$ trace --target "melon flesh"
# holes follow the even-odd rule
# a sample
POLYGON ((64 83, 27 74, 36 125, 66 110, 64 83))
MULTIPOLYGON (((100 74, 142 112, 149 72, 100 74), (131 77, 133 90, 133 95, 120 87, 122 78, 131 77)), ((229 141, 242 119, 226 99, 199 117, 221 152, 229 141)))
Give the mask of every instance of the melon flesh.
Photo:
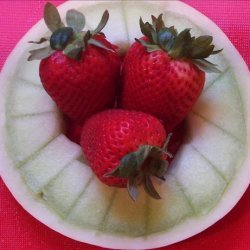
POLYGON ((12 94, 8 101, 9 101, 10 105, 8 105, 9 111, 8 109, 8 114, 15 117, 24 115, 24 116, 41 113, 50 112, 58 112, 55 104, 48 95, 41 85, 36 85, 26 80, 17 79, 14 83, 13 86, 15 89, 12 94))
POLYGON ((119 45, 123 54, 135 38, 141 36, 138 21, 140 15, 145 22, 150 20, 151 14, 158 16, 161 12, 167 25, 175 25, 177 29, 192 28, 191 32, 195 35, 212 34, 217 49, 224 48, 222 53, 211 57, 212 62, 218 64, 222 74, 207 74, 204 91, 193 109, 187 117, 188 129, 187 139, 175 158, 166 176, 166 182, 153 181, 163 198, 159 201, 153 200, 141 190, 137 202, 132 202, 125 189, 119 189, 105 186, 93 175, 91 170, 82 160, 82 153, 79 146, 69 141, 63 134, 62 117, 55 104, 44 90, 39 78, 39 61, 27 62, 28 50, 35 48, 26 41, 37 40, 43 35, 48 34, 47 29, 41 20, 20 42, 5 66, 1 76, 0 111, 1 119, 0 134, 3 139, 0 145, 0 166, 1 176, 13 194, 26 210, 42 222, 60 233, 77 240, 101 246, 106 248, 147 249, 164 246, 184 239, 198 233, 211 225, 226 214, 238 201, 248 186, 250 177, 249 150, 249 103, 250 97, 249 72, 241 57, 223 33, 208 19, 183 3, 176 1, 155 2, 129 1, 109 2, 105 3, 101 2, 72 1, 66 3, 59 8, 64 21, 66 10, 75 8, 85 13, 87 18, 86 28, 96 28, 104 9, 108 9, 110 13, 110 21, 103 31, 110 41, 119 45))
POLYGON ((102 224, 102 230, 108 231, 112 232, 116 234, 127 235, 134 237, 138 236, 142 236, 146 234, 146 224, 147 202, 148 200, 143 190, 141 188, 139 191, 140 194, 136 203, 133 202, 129 196, 127 190, 123 189, 117 189, 107 214, 102 224))
POLYGON ((92 172, 88 166, 77 160, 74 160, 64 169, 59 173, 57 177, 53 179, 46 185, 42 191, 43 199, 63 217, 65 217, 68 215, 75 205, 75 204, 88 186, 92 178, 92 172))
POLYGON ((193 109, 194 113, 201 116, 210 123, 214 124, 219 128, 225 133, 239 141, 245 144, 245 135, 246 127, 244 114, 244 110, 242 106, 242 98, 239 92, 235 77, 233 73, 230 69, 219 75, 216 81, 212 83, 203 91, 202 96, 198 101, 193 109), (224 101, 226 99, 231 100, 229 101, 224 101), (212 112, 215 110, 216 108, 216 112, 212 112))
POLYGON ((42 188, 50 182, 54 178, 58 178, 58 174, 69 164, 70 164, 72 160, 79 158, 81 155, 81 151, 79 146, 70 142, 64 135, 60 135, 57 137, 44 147, 41 149, 33 156, 28 159, 24 165, 22 165, 20 170, 22 175, 23 175, 28 186, 35 192, 40 192, 42 188))
POLYGON ((188 202, 196 215, 205 214, 216 204, 221 197, 226 185, 224 178, 220 175, 206 159, 193 148, 189 145, 184 145, 180 151, 177 157, 171 167, 170 173, 175 176, 179 184, 182 188, 188 202))
POLYGON ((29 61, 25 60, 26 58, 24 57, 22 61, 22 66, 18 66, 20 67, 18 72, 17 73, 18 79, 19 79, 32 83, 32 84, 41 85, 39 74, 36 73, 39 72, 39 61, 29 61))
POLYGON ((190 144, 194 150, 208 162, 228 184, 230 182, 238 168, 241 164, 241 159, 240 155, 244 152, 245 148, 243 143, 236 138, 226 132, 218 127, 215 127, 214 125, 198 115, 193 113, 189 115, 190 132, 190 144), (220 143, 217 142, 220 141, 220 143))
POLYGON ((84 191, 77 201, 69 214, 68 218, 69 222, 82 227, 85 228, 85 227, 95 229, 99 229, 99 228, 108 209, 112 199, 115 194, 115 189, 102 184, 97 178, 92 178, 89 182, 84 191))
POLYGON ((39 151, 52 139, 61 133, 61 125, 60 116, 56 113, 52 112, 33 115, 26 115, 18 117, 12 117, 8 120, 6 128, 9 136, 8 139, 8 147, 13 160, 17 165, 17 167, 24 162, 34 154, 39 151))
POLYGON ((160 201, 155 200, 151 198, 148 198, 147 218, 148 222, 147 227, 147 234, 149 235, 157 232, 164 231, 171 228, 175 225, 179 224, 187 218, 194 215, 194 211, 185 193, 184 192, 183 188, 173 175, 169 174, 166 178, 166 182, 158 184, 157 188, 162 198, 160 201))

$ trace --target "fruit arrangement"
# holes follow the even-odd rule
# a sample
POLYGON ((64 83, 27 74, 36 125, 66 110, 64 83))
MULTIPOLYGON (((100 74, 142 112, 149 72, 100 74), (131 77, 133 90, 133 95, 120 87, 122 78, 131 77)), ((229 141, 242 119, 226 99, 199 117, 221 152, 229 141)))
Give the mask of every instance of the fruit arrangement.
POLYGON ((4 132, 9 156, 15 170, 4 168, 12 164, 1 164, 4 179, 15 179, 15 186, 9 181, 9 187, 16 194, 18 186, 22 204, 35 216, 54 229, 74 239, 113 248, 127 247, 132 248, 151 248, 169 244, 194 234, 210 225, 227 212, 239 197, 233 190, 242 193, 247 183, 247 148, 248 126, 244 109, 247 105, 245 94, 249 92, 244 84, 247 74, 238 54, 234 53, 225 37, 211 24, 216 32, 209 32, 201 16, 181 3, 171 2, 163 6, 146 3, 126 3, 98 4, 94 8, 78 1, 67 5, 62 13, 66 18, 67 28, 54 5, 47 4, 45 10, 45 20, 47 28, 41 26, 23 41, 25 51, 20 52, 16 60, 23 65, 14 70, 6 91, 6 119, 3 115, 4 132), (211 34, 218 49, 224 48, 222 53, 213 46, 211 34), (125 25, 122 24, 122 14, 126 14, 125 25), (194 17, 200 21, 199 27, 195 25, 194 17), (189 221, 196 230, 190 231, 189 221), (144 23, 150 16, 153 21, 144 23), (29 61, 25 62, 29 50, 29 61), (86 13, 87 18, 83 17, 82 12, 86 13), (127 29, 129 35, 123 36, 127 29), (48 27, 52 34, 47 34, 48 27))
MULTIPOLYGON (((207 35, 196 37, 191 36, 190 29, 186 29, 178 33, 174 26, 166 27, 161 14, 156 18, 152 14, 152 24, 140 20, 140 27, 144 37, 136 40, 129 49, 122 65, 122 78, 120 82, 120 64, 121 60, 117 52, 118 46, 110 43, 101 31, 108 22, 109 13, 106 9, 98 26, 93 30, 82 31, 86 22, 83 14, 73 9, 68 11, 66 15, 67 27, 62 23, 58 10, 50 3, 46 3, 44 11, 44 21, 52 33, 50 38, 41 38, 36 44, 49 42, 49 46, 30 51, 29 61, 42 58, 39 69, 39 75, 44 88, 67 118, 74 126, 69 134, 74 136, 77 126, 83 152, 87 162, 101 181, 109 186, 120 187, 128 187, 128 191, 132 199, 136 200, 138 194, 137 187, 142 184, 146 192, 155 199, 161 198, 155 189, 151 179, 152 175, 164 181, 170 157, 174 157, 166 149, 170 136, 165 133, 171 133, 183 121, 196 102, 202 91, 205 81, 205 71, 220 73, 215 65, 205 59, 211 55, 221 52, 223 50, 214 50, 213 38, 207 35), (115 107, 115 99, 121 109, 108 110, 115 107), (100 110, 106 110, 98 115, 100 110), (148 114, 155 116, 151 118, 148 114)), ((80 140, 72 138, 75 142, 80 140)))

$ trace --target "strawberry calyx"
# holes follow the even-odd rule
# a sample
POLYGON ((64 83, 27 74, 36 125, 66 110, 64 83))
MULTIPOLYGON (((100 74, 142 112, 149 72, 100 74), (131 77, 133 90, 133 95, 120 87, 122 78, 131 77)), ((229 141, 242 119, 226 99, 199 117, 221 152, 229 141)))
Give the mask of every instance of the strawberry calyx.
POLYGON ((152 25, 148 22, 144 23, 141 17, 139 22, 141 31, 148 40, 142 39, 134 39, 145 47, 148 52, 152 52, 158 50, 162 50, 167 52, 169 56, 173 59, 184 60, 191 60, 196 66, 202 70, 207 72, 211 72, 220 73, 221 71, 215 66, 218 66, 214 64, 205 59, 211 55, 220 53, 222 49, 218 50, 214 50, 215 46, 212 44, 213 36, 205 35, 197 37, 191 36, 190 29, 185 29, 179 33, 174 26, 166 27, 164 22, 162 18, 163 14, 160 14, 157 18, 152 15, 152 25))
POLYGON ((109 18, 109 13, 106 9, 102 16, 101 20, 96 28, 92 30, 83 31, 86 22, 85 17, 82 13, 76 10, 72 9, 67 11, 66 16, 66 21, 67 25, 66 27, 62 21, 57 9, 54 5, 50 3, 46 3, 44 10, 44 20, 48 28, 52 33, 50 37, 43 37, 38 41, 30 41, 30 43, 41 44, 45 42, 50 43, 45 47, 29 51, 31 55, 28 57, 28 61, 35 60, 40 60, 50 56, 57 51, 63 51, 64 54, 73 59, 79 60, 81 58, 82 52, 86 49, 89 44, 108 50, 114 51, 113 47, 107 47, 100 39, 96 39, 96 36, 101 35, 105 37, 105 35, 101 32, 107 23, 109 18))
POLYGON ((122 158, 119 166, 110 172, 104 175, 107 177, 110 176, 125 178, 128 179, 127 184, 127 189, 130 196, 135 202, 138 196, 138 186, 143 185, 145 192, 153 198, 156 199, 161 199, 160 195, 156 190, 150 177, 156 177, 164 182, 165 178, 165 175, 167 171, 169 163, 168 164, 167 157, 172 158, 172 155, 167 151, 167 147, 169 143, 171 135, 173 134, 169 134, 162 148, 156 146, 146 145, 141 145, 137 151, 129 153, 122 158))

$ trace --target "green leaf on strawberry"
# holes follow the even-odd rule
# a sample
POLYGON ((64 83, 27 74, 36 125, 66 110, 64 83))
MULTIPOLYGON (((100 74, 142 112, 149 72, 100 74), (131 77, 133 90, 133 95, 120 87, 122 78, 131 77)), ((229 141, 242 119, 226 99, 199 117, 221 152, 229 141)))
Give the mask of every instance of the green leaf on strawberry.
POLYGON ((101 32, 102 30, 106 25, 108 21, 109 17, 109 12, 106 10, 105 10, 102 16, 101 20, 98 25, 96 29, 91 33, 96 34, 97 34, 101 32))
POLYGON ((49 46, 44 47, 39 49, 29 51, 30 55, 27 60, 29 61, 36 60, 40 60, 51 55, 56 51, 54 50, 49 46))
POLYGON ((144 23, 141 17, 139 22, 141 30, 141 32, 148 38, 148 42, 142 39, 135 39, 139 42, 146 47, 147 51, 150 52, 158 50, 162 50, 167 52, 170 57, 174 59, 185 60, 187 59, 192 61, 196 66, 205 71, 210 72, 214 72, 218 73, 220 72, 215 65, 211 63, 207 63, 207 60, 204 61, 204 59, 210 56, 218 53, 223 50, 214 50, 215 46, 212 44, 213 38, 207 35, 198 37, 193 37, 190 32, 190 29, 186 29, 178 33, 176 29, 172 26, 167 28, 164 23, 162 17, 161 13, 157 18, 152 15, 152 25, 148 22, 144 23))
POLYGON ((42 39, 41 37, 39 41, 29 41, 29 43, 40 44, 41 44, 50 40, 50 38, 42 37, 42 39))
POLYGON ((60 15, 57 9, 54 5, 50 3, 46 3, 44 10, 44 20, 47 26, 50 30, 52 32, 53 32, 62 27, 64 27, 64 25, 61 20, 60 15))
POLYGON ((85 16, 80 12, 73 9, 71 10, 69 10, 66 15, 66 22, 69 27, 73 28, 74 31, 77 32, 81 31, 84 28, 85 24, 85 16))
POLYGON ((109 18, 109 14, 106 9, 103 14, 99 24, 94 30, 82 31, 85 26, 86 21, 84 15, 80 12, 72 9, 66 12, 66 22, 68 26, 67 28, 61 20, 58 10, 52 3, 46 3, 44 10, 44 20, 47 26, 52 33, 52 35, 48 38, 42 38, 36 42, 30 42, 33 43, 40 44, 45 42, 49 42, 52 50, 50 50, 46 47, 41 49, 32 50, 31 55, 27 60, 40 60, 48 57, 56 51, 63 51, 64 54, 73 59, 80 60, 82 53, 86 49, 89 44, 108 50, 113 50, 106 46, 100 40, 95 38, 96 35, 105 35, 101 32, 107 23, 109 18))
POLYGON ((136 200, 138 194, 137 189, 139 185, 143 185, 146 192, 152 197, 156 199, 160 199, 161 197, 155 189, 152 183, 151 178, 153 176, 163 180, 166 174, 169 162, 163 159, 166 152, 164 147, 162 148, 154 146, 148 145, 141 145, 137 151, 129 153, 122 158, 119 166, 104 176, 111 176, 124 178, 128 179, 128 190, 130 197, 134 200, 136 200))
POLYGON ((88 44, 91 44, 104 49, 111 51, 113 51, 113 49, 109 48, 106 46, 101 42, 95 39, 91 38, 88 40, 88 44))

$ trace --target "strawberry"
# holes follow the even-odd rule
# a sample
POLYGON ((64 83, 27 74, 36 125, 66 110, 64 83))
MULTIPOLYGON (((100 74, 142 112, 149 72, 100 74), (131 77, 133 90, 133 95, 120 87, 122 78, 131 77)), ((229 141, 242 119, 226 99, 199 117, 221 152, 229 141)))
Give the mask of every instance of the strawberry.
POLYGON ((69 139, 75 143, 80 145, 80 140, 82 128, 82 125, 75 122, 70 119, 66 116, 64 116, 64 124, 65 134, 68 138, 69 139))
POLYGON ((101 31, 107 23, 109 16, 108 11, 104 12, 101 22, 94 31, 82 31, 85 23, 85 19, 82 13, 74 10, 69 10, 66 15, 67 25, 70 27, 65 27, 61 20, 57 8, 48 2, 45 7, 44 16, 45 21, 49 29, 53 32, 50 38, 42 38, 36 43, 50 42, 50 45, 41 49, 30 51, 31 54, 28 60, 41 59, 39 73, 41 81, 45 89, 55 102, 61 111, 74 121, 82 124, 86 118, 99 111, 113 107, 115 101, 116 89, 119 78, 120 70, 120 59, 117 53, 117 47, 109 42, 101 31))
MULTIPOLYGON (((169 163, 172 161, 175 155, 178 151, 180 147, 183 143, 186 135, 186 121, 184 121, 178 125, 173 131, 171 138, 168 145, 168 151, 170 155, 171 153, 171 159, 168 159, 169 163)), ((71 120, 67 117, 65 115, 64 119, 65 129, 65 135, 72 141, 80 145, 80 141, 82 130, 82 125, 75 122, 71 120)))
POLYGON ((159 199, 160 197, 153 185, 150 177, 153 176, 163 179, 168 165, 166 149, 166 133, 164 128, 160 121, 154 117, 148 114, 142 112, 114 109, 104 111, 93 116, 87 120, 82 129, 81 144, 85 158, 95 174, 106 185, 118 187, 128 187, 129 195, 135 200, 137 196, 137 186, 143 184, 146 192, 154 198, 159 199))
POLYGON ((175 128, 171 134, 171 139, 169 142, 168 146, 168 150, 169 154, 171 154, 172 158, 171 156, 168 160, 169 164, 170 165, 179 149, 184 142, 186 138, 185 139, 187 132, 187 125, 186 120, 185 120, 175 127, 175 128))
POLYGON ((136 39, 136 41, 130 48, 126 56, 122 71, 123 79, 120 106, 125 109, 143 111, 151 114, 163 121, 167 132, 172 131, 185 117, 192 108, 197 99, 201 95, 205 80, 205 75, 204 71, 219 72, 215 65, 205 60, 209 55, 218 53, 222 50, 215 51, 211 36, 201 36, 197 38, 191 36, 190 29, 186 29, 179 33, 174 27, 166 27, 162 19, 162 14, 157 18, 152 15, 152 24, 144 23, 140 18, 140 26, 141 30, 144 35, 141 39, 136 39))

